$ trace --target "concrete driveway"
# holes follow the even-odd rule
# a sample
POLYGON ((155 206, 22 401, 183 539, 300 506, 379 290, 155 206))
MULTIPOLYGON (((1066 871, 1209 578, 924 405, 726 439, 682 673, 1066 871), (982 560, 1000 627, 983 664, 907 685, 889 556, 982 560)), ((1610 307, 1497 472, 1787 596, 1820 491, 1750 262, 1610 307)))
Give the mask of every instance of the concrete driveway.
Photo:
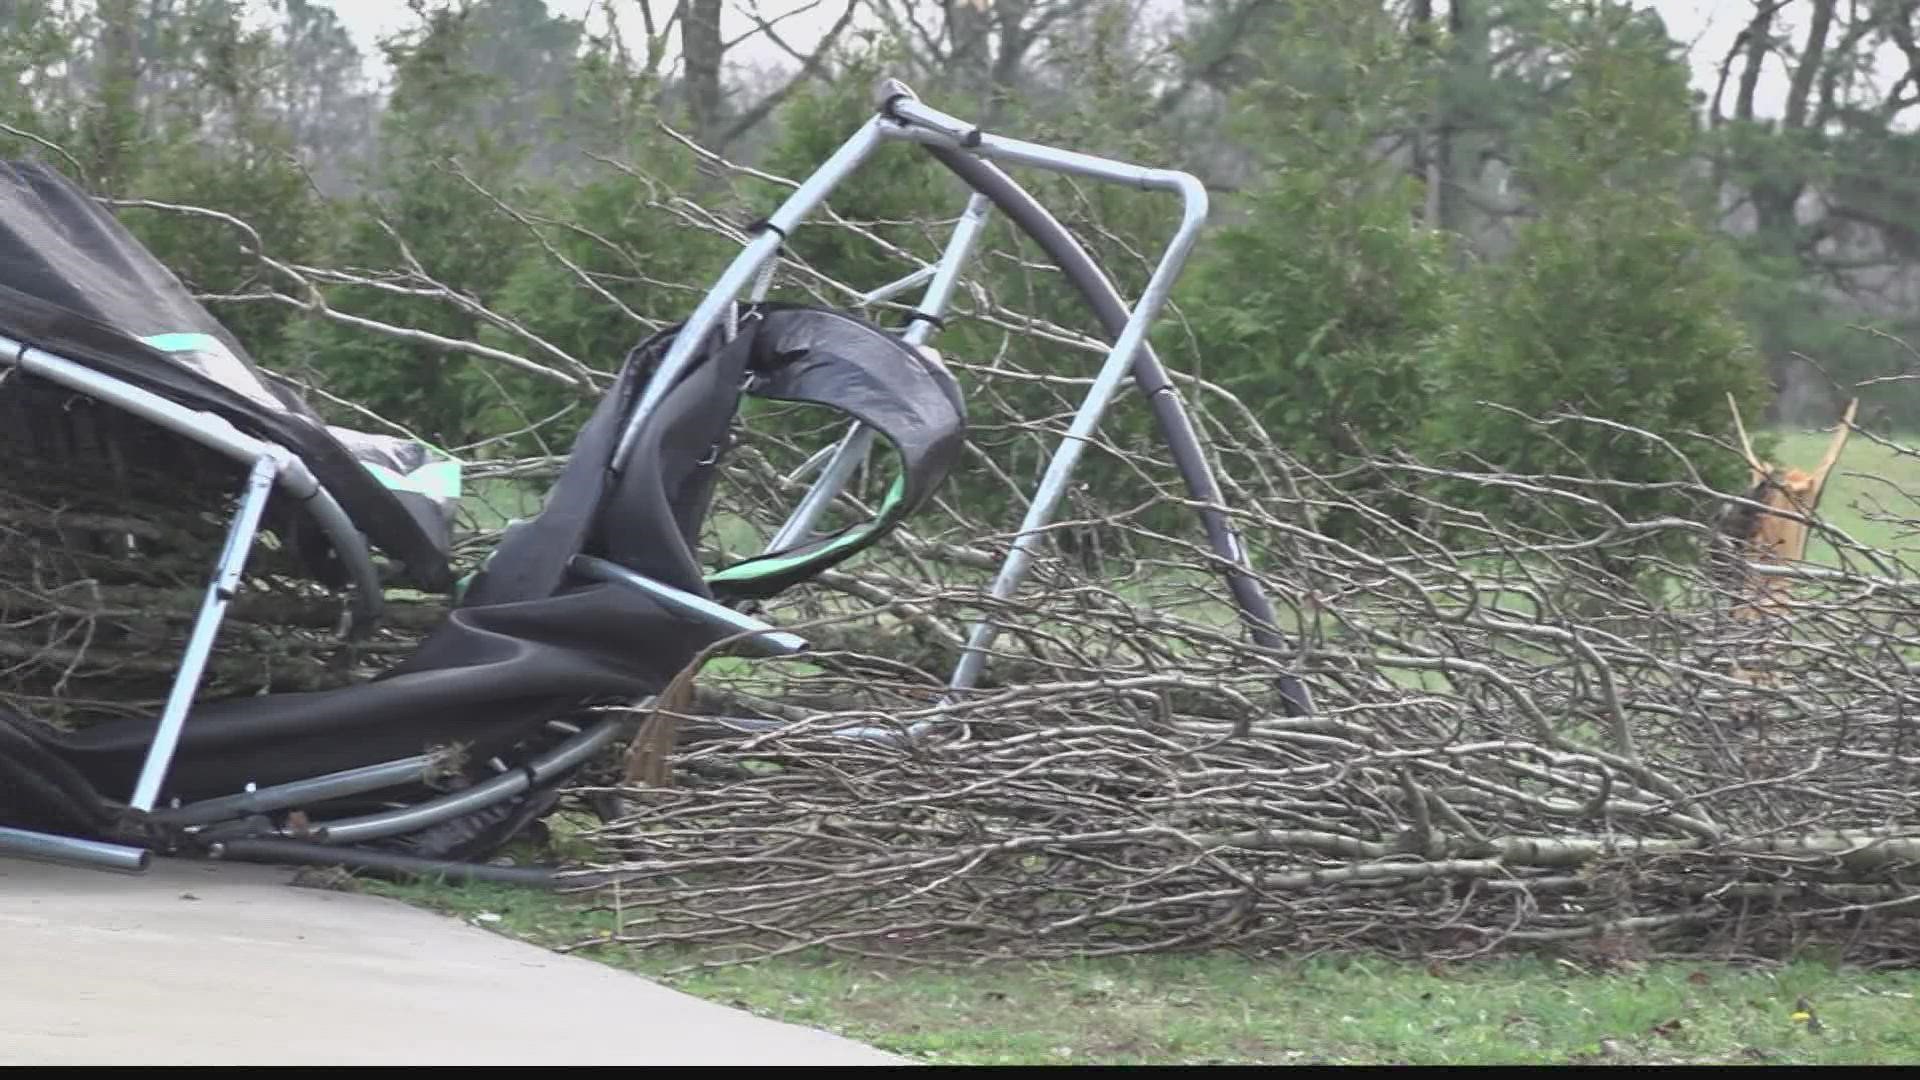
POLYGON ((544 1065, 886 1065, 906 1062, 837 1036, 757 1018, 586 960, 558 955, 449 919, 376 897, 291 887, 292 870, 160 861, 143 877, 0 860, 0 1065, 46 1064, 215 1065, 539 1064, 544 1065))

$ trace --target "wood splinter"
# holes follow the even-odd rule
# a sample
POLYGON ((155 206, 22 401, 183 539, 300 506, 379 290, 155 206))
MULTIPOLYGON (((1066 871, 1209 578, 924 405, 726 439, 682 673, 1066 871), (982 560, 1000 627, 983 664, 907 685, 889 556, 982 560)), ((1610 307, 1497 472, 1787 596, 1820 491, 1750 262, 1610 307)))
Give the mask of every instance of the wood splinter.
MULTIPOLYGON (((1850 401, 1822 460, 1810 471, 1772 465, 1760 459, 1753 449, 1732 394, 1727 395, 1740 445, 1751 474, 1747 498, 1767 506, 1769 513, 1743 508, 1731 531, 1745 544, 1753 561, 1780 564, 1803 560, 1809 532, 1808 523, 1787 515, 1811 516, 1818 506, 1831 470, 1835 467, 1850 436, 1859 401, 1850 401)), ((1771 582, 1765 589, 1777 593, 1784 585, 1771 582)))
MULTIPOLYGON (((1738 543, 1740 556, 1755 563, 1782 565, 1804 560, 1809 533, 1809 524, 1789 514, 1809 519, 1818 507, 1828 479, 1850 436, 1859 401, 1850 401, 1820 462, 1811 470, 1776 466, 1761 460, 1754 451, 1732 395, 1727 397, 1742 452, 1751 472, 1747 499, 1767 508, 1738 507, 1724 529, 1738 543)), ((1786 611, 1790 581, 1782 577, 1745 573, 1741 575, 1750 598, 1739 604, 1732 613, 1735 620, 1750 621, 1786 611)), ((1733 676, 1760 685, 1775 685, 1777 681, 1772 672, 1749 672, 1736 663, 1733 676)))

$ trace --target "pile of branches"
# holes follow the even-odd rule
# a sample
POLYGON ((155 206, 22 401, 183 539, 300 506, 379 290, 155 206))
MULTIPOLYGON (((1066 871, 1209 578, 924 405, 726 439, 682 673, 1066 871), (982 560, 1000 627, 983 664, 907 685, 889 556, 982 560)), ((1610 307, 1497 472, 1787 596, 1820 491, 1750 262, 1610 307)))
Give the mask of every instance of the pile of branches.
MULTIPOLYGON (((1710 530, 1681 518, 1619 522, 1614 537, 1497 533, 1488 545, 1447 550, 1406 529, 1337 542, 1296 524, 1310 507, 1369 512, 1342 485, 1273 454, 1264 464, 1293 476, 1300 500, 1255 497, 1240 507, 1265 587, 1296 611, 1285 656, 1250 647, 1220 604, 1188 616, 1175 610, 1210 570, 1198 552, 1109 516, 1104 526, 1159 554, 1088 575, 1078 559, 1053 557, 1015 603, 983 604, 980 580, 957 587, 911 573, 933 545, 891 571, 862 568, 826 584, 849 601, 820 655, 711 670, 680 715, 683 735, 670 785, 616 787, 625 815, 594 831, 628 942, 702 945, 734 960, 812 948, 903 958, 1090 955, 1228 946, 1288 953, 1358 947, 1414 956, 1470 956, 1508 945, 1564 945, 1610 957, 1654 951, 1773 956, 1819 940, 1877 962, 1912 960, 1920 943, 1920 824, 1912 811, 1920 764, 1910 660, 1920 639, 1920 580, 1890 552, 1869 552, 1879 570, 1749 566, 1792 578, 1792 605, 1757 613, 1745 603, 1753 582, 1675 562, 1660 566, 1661 592, 1615 577, 1582 556, 1626 536, 1637 550, 1676 529, 1712 543, 1710 530), (1006 626, 983 688, 949 695, 943 684, 969 621, 985 616, 1006 626), (1314 716, 1286 718, 1275 689, 1282 670, 1301 672, 1318 694, 1314 716)), ((1434 483, 1527 483, 1541 499, 1581 502, 1593 492, 1576 479, 1449 474, 1405 461, 1373 466, 1397 494, 1440 507, 1434 483)))

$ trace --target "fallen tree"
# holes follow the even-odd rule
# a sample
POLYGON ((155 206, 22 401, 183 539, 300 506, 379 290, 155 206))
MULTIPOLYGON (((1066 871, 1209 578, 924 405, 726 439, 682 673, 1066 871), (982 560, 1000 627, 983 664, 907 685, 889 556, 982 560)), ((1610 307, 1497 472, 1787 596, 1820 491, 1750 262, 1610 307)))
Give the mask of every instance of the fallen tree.
MULTIPOLYGON (((638 945, 699 944, 709 964, 813 948, 901 957, 1067 956, 1226 946, 1291 954, 1359 946, 1413 956, 1469 956, 1512 945, 1572 944, 1602 957, 1656 951, 1775 956, 1819 939, 1876 963, 1913 960, 1920 840, 1911 801, 1920 776, 1909 675, 1919 581, 1889 552, 1872 553, 1899 575, 1809 569, 1792 581, 1793 603, 1758 620, 1734 616, 1744 597, 1683 566, 1663 567, 1660 600, 1595 575, 1576 555, 1583 547, 1671 529, 1708 531, 1688 521, 1621 522, 1617 537, 1498 537, 1482 551, 1436 551, 1410 532, 1368 548, 1334 543, 1289 525, 1303 507, 1263 501, 1249 517, 1270 589, 1296 602, 1298 655, 1262 655, 1216 621, 1181 618, 1111 586, 1125 571, 1089 581, 1064 559, 1014 607, 1001 606, 1019 682, 943 699, 939 676, 890 667, 885 644, 796 663, 756 663, 704 678, 734 720, 686 707, 671 786, 619 786, 626 813, 589 833, 604 854, 588 869, 616 876, 622 939, 638 945), (1272 689, 1279 670, 1296 663, 1316 690, 1316 716, 1282 719, 1272 689), (754 702, 805 699, 815 708, 761 711, 784 726, 750 728, 736 718, 754 702), (1765 664, 1766 686, 1728 674, 1765 664)), ((937 620, 981 611, 976 596, 926 587, 904 599, 937 620)), ((1487 477, 1532 485, 1545 498, 1585 498, 1572 478, 1487 477)), ((1381 462, 1412 495, 1426 470, 1381 462)), ((1302 494, 1322 506, 1339 501, 1336 485, 1312 481, 1302 494)))

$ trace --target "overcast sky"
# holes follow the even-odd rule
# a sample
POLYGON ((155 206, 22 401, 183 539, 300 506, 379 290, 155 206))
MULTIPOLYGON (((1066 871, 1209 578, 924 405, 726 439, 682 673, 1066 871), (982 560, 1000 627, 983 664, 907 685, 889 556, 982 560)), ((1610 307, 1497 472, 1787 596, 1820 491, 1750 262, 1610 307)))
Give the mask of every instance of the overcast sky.
MULTIPOLYGON (((1673 36, 1690 47, 1696 87, 1711 94, 1719 64, 1748 15, 1750 4, 1737 0, 1642 0, 1636 5, 1659 10, 1673 36)), ((758 9, 770 19, 808 7, 777 24, 782 35, 794 47, 803 51, 817 41, 844 8, 832 0, 758 0, 758 9)), ((413 16, 398 0, 331 0, 332 5, 364 50, 374 55, 377 38, 409 24, 413 16)), ((622 13, 623 24, 641 24, 632 0, 547 0, 548 8, 556 14, 580 18, 611 4, 622 13)), ((1758 103, 1768 113, 1784 98, 1785 76, 1775 64, 1765 75, 1758 103)), ((737 60, 756 65, 779 63, 783 56, 773 45, 758 41, 739 48, 737 60)), ((729 40, 752 26, 741 10, 754 0, 729 0, 723 33, 729 40)), ((1179 10, 1179 0, 1155 0, 1154 6, 1170 12, 1179 10)), ((670 5, 658 3, 655 10, 670 10, 670 5)))

